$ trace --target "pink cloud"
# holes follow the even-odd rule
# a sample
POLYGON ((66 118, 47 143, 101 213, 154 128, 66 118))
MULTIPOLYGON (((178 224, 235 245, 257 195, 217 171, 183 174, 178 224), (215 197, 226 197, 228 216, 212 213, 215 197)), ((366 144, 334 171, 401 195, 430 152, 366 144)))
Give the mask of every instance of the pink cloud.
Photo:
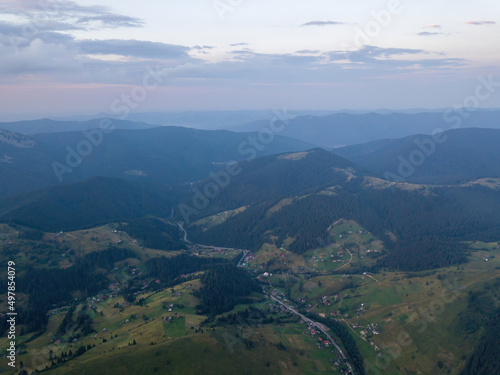
POLYGON ((496 24, 496 22, 494 21, 467 21, 466 24, 473 25, 483 25, 492 24, 496 24))

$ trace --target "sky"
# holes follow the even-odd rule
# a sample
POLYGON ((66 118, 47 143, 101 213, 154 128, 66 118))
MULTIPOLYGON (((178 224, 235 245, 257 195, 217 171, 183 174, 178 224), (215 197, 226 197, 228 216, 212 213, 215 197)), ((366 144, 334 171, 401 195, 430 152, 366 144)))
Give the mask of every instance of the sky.
POLYGON ((118 114, 124 118, 131 112, 204 110, 271 109, 285 107, 298 110, 311 110, 445 108, 471 103, 487 108, 500 108, 500 84, 489 86, 490 94, 471 101, 482 81, 500 82, 500 3, 495 0, 320 0, 122 0, 1 0, 0 5, 0 121, 45 117, 105 113, 118 114))

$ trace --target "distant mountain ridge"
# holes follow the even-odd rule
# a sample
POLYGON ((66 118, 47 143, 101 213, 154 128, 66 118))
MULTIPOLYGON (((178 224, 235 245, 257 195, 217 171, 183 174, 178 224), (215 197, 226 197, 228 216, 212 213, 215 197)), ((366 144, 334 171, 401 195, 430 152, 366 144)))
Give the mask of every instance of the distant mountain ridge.
POLYGON ((178 127, 158 127, 142 130, 106 130, 92 129, 87 131, 38 134, 29 136, 3 131, 4 138, 0 138, 0 197, 15 194, 48 186, 82 181, 95 176, 116 177, 132 180, 151 181, 168 184, 179 184, 201 180, 222 167, 226 163, 233 160, 239 161, 254 157, 292 151, 300 151, 312 148, 312 145, 293 139, 274 135, 269 141, 261 142, 257 133, 236 133, 224 130, 216 131, 208 131, 178 127), (31 147, 18 147, 13 143, 16 139, 31 147))
POLYGON ((500 177, 500 130, 494 129, 471 129, 459 129, 447 131, 434 137, 426 135, 416 135, 394 140, 389 139, 335 149, 335 153, 354 162, 387 179, 419 183, 440 184, 458 184, 477 179, 489 177, 500 177))
POLYGON ((94 119, 82 121, 59 121, 48 119, 12 122, 0 122, 0 129, 8 130, 14 132, 26 135, 32 135, 46 133, 56 133, 88 130, 99 128, 104 121, 112 121, 113 129, 130 130, 139 130, 157 127, 143 122, 137 122, 105 118, 100 118, 98 119, 94 119))
MULTIPOLYGON (((416 134, 431 134, 437 130, 449 130, 458 125, 462 128, 500 128, 500 110, 477 110, 466 117, 462 117, 456 113, 450 112, 398 113, 338 113, 325 116, 302 116, 291 119, 281 134, 323 147, 332 148, 365 143, 383 139, 396 139, 416 134)), ((263 121, 256 121, 232 129, 236 131, 255 131, 263 126, 263 121)))

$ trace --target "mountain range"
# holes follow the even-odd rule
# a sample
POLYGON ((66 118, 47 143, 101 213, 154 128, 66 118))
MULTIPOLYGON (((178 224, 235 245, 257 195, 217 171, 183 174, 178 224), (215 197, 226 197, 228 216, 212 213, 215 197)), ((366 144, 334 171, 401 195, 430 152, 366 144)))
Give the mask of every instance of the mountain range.
MULTIPOLYGON (((240 373, 251 363, 260 365, 259 373, 281 373, 271 360, 279 355, 286 372, 310 364, 312 355, 323 355, 324 371, 353 368, 356 375, 368 374, 383 342, 396 342, 402 329, 411 333, 413 343, 404 358, 395 358, 391 368, 411 373, 475 373, 477 368, 495 369, 498 304, 498 255, 500 232, 500 208, 499 129, 458 128, 426 136, 423 132, 396 139, 381 139, 340 148, 320 147, 303 139, 317 139, 323 146, 329 142, 326 132, 321 143, 315 117, 301 125, 301 140, 271 130, 293 125, 295 120, 287 119, 249 133, 164 126, 142 128, 143 124, 127 124, 129 130, 109 119, 95 120, 94 127, 77 131, 44 131, 32 135, 0 129, 0 256, 3 263, 14 260, 19 271, 15 284, 24 297, 19 299, 20 341, 27 349, 19 354, 26 363, 33 350, 53 351, 45 366, 50 373, 94 373, 96 368, 115 371, 126 357, 132 372, 191 373, 191 363, 184 365, 186 353, 219 370, 221 363, 241 366, 227 373, 240 373), (228 331, 239 337, 242 324, 254 333, 241 339, 240 357, 228 361, 228 331), (314 334, 303 320, 329 328, 326 344, 324 328, 314 334), (344 364, 334 350, 337 339, 346 356, 344 364), (434 324, 433 329, 420 332, 415 322, 434 324), (446 320, 438 315, 447 310, 446 320), (450 280, 457 284, 449 291, 450 280)), ((0 320, 0 335, 10 328, 5 314, 0 320)), ((360 140, 346 128, 338 134, 360 140)), ((380 127, 366 137, 378 137, 383 132, 380 127)), ((357 119, 372 114, 351 114, 357 119)), ((310 373, 323 372, 313 366, 310 373)))
POLYGON ((175 127, 161 127, 142 130, 116 130, 112 128, 114 122, 108 121, 106 127, 77 132, 46 133, 27 136, 0 129, 0 197, 11 195, 52 185, 79 182, 94 176, 117 177, 135 181, 153 181, 168 184, 179 184, 201 180, 229 161, 239 161, 260 156, 289 151, 306 150, 313 146, 304 142, 276 135, 269 144, 267 140, 260 142, 258 134, 248 133, 237 133, 226 131, 208 131, 175 127))
MULTIPOLYGON (((324 116, 300 116, 290 119, 281 135, 287 136, 326 148, 336 148, 349 145, 361 144, 382 139, 395 139, 416 134, 432 134, 438 131, 444 131, 459 128, 500 128, 500 110, 479 110, 470 113, 460 114, 449 110, 441 112, 399 113, 337 113, 324 116)), ((231 129, 235 131, 259 131, 267 122, 259 120, 231 129)))
POLYGON ((458 184, 473 180, 490 177, 500 177, 500 153, 498 147, 500 140, 500 131, 495 129, 478 129, 470 128, 451 130, 434 135, 413 135, 399 139, 388 139, 335 149, 335 153, 346 158, 391 181, 402 181, 433 184, 458 184))

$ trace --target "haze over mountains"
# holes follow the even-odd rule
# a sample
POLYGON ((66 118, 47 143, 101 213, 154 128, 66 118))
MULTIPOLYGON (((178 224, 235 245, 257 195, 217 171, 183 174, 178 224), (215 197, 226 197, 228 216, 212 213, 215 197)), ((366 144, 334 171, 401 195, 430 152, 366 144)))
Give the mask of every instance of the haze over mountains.
POLYGON ((270 144, 259 143, 257 134, 223 131, 207 131, 177 127, 160 127, 143 130, 97 130, 85 132, 50 133, 27 136, 0 130, 0 155, 4 156, 0 164, 0 197, 55 184, 78 182, 94 176, 117 177, 132 180, 138 179, 173 184, 198 181, 206 177, 209 172, 218 170, 221 165, 232 160, 238 161, 257 156, 283 152, 309 149, 314 146, 307 143, 276 135, 270 144))
MULTIPOLYGON (((441 112, 399 113, 338 113, 325 116, 301 116, 291 119, 282 133, 284 135, 327 148, 332 148, 369 142, 387 138, 395 139, 415 134, 432 134, 437 131, 442 131, 457 128, 500 128, 500 110, 482 110, 469 112, 465 109, 463 113, 448 111, 441 112)), ((240 131, 256 131, 266 125, 265 121, 259 120, 252 123, 242 125, 232 130, 240 131)))
POLYGON ((194 227, 190 229, 199 242, 212 244, 253 247, 265 240, 264 233, 277 225, 280 229, 275 234, 281 242, 296 232, 297 240, 290 245, 300 251, 307 249, 337 215, 353 217, 381 235, 387 230, 397 234, 395 223, 402 220, 397 214, 392 223, 378 229, 371 221, 385 211, 398 212, 395 208, 383 207, 398 202, 409 209, 423 198, 422 218, 446 207, 444 196, 455 197, 456 205, 462 206, 466 190, 478 211, 463 211, 471 219, 476 216, 476 226, 485 226, 478 212, 491 223, 496 214, 480 210, 496 208, 495 199, 485 206, 484 201, 496 197, 500 177, 498 143, 500 139, 500 129, 458 129, 440 134, 439 143, 431 144, 433 137, 420 135, 394 140, 383 140, 334 150, 339 155, 294 139, 277 136, 268 144, 253 144, 250 139, 258 140, 257 133, 237 133, 226 131, 206 131, 174 127, 160 127, 145 130, 119 130, 106 134, 90 155, 81 156, 81 164, 71 167, 71 172, 61 174, 63 181, 58 181, 53 166, 54 160, 65 162, 70 144, 75 151, 85 135, 80 132, 41 134, 30 137, 4 131, 0 152, 10 156, 8 160, 1 163, 3 200, 0 215, 6 221, 52 231, 76 229, 114 220, 128 220, 149 215, 168 217, 174 211, 177 219, 189 224, 201 218, 220 212, 247 207, 244 211, 213 229, 202 233, 194 227), (417 185, 408 189, 396 188, 392 181, 404 181, 435 185, 452 184, 458 187, 444 190, 417 185), (410 154, 416 150, 426 157, 419 165, 405 164, 401 170, 401 159, 412 161, 410 154), (370 211, 364 206, 356 208, 357 200, 368 202, 378 201, 381 206, 370 211), (238 161, 237 173, 229 175, 225 170, 227 162, 238 161), (314 216, 304 215, 307 205, 320 207, 314 216), (272 207, 284 199, 291 199, 273 214, 272 207), (480 179, 487 179, 475 187, 460 185, 480 179), (279 224, 288 209, 291 221, 279 224), (230 233, 239 233, 232 241, 230 233), (43 211, 44 221, 37 219, 43 211), (259 223, 253 230, 251 222, 259 223), (215 192, 206 187, 216 186, 215 192), (387 177, 398 176, 402 179, 392 179, 387 177))
MULTIPOLYGON (((61 121, 48 119, 32 120, 28 121, 6 122, 0 122, 0 129, 8 130, 14 132, 26 135, 32 135, 44 133, 53 133, 79 131, 100 128, 102 121, 110 121, 110 119, 103 117, 105 118, 100 118, 80 121, 66 120, 61 121)), ((113 129, 130 130, 135 130, 148 129, 156 126, 141 122, 137 122, 113 119, 113 129)))
POLYGON ((121 120, 109 114, 12 122, 0 122, 0 128, 28 135, 43 133, 78 131, 99 127, 99 122, 103 119, 112 119, 114 129, 144 129, 160 126, 177 126, 207 130, 229 130, 237 132, 256 132, 269 126, 270 121, 277 117, 281 121, 288 120, 287 125, 280 135, 289 136, 318 146, 330 148, 363 143, 387 138, 394 139, 416 134, 430 134, 434 132, 460 128, 500 128, 499 116, 500 110, 490 109, 463 109, 459 111, 442 110, 374 111, 340 111, 336 112, 320 111, 297 111, 284 109, 276 111, 209 111, 169 113, 131 113, 126 120, 121 120))
POLYGON ((0 375, 500 375, 500 21, 497 1, 373 1, 233 0, 186 1, 0 0, 0 318, 0 375))
MULTIPOLYGON (((411 280, 401 290, 411 292, 414 279, 434 275, 429 283, 440 282, 442 270, 464 270, 479 245, 494 249, 500 236, 500 129, 462 128, 427 136, 438 120, 435 114, 340 114, 256 122, 244 125, 255 132, 208 130, 103 119, 75 122, 45 120, 7 124, 0 134, 0 226, 18 234, 6 246, 4 254, 17 254, 24 245, 31 249, 22 257, 34 263, 22 285, 30 285, 29 294, 40 295, 39 287, 50 285, 50 301, 31 296, 25 318, 27 330, 53 333, 47 325, 51 315, 46 313, 57 304, 73 303, 75 295, 95 294, 117 280, 120 261, 143 262, 137 280, 133 268, 127 268, 122 297, 136 310, 150 307, 151 299, 146 294, 135 302, 136 289, 171 298, 184 282, 200 282, 204 287, 185 294, 199 304, 180 304, 172 319, 189 311, 200 325, 190 333, 202 336, 201 326, 213 323, 211 330, 231 326, 231 311, 237 305, 254 307, 255 300, 267 309, 270 301, 261 294, 268 286, 264 274, 277 273, 269 289, 282 288, 304 314, 309 314, 314 302, 319 309, 326 305, 324 297, 342 292, 344 303, 322 313, 347 350, 349 360, 356 364, 355 374, 365 374, 357 342, 340 321, 328 319, 330 315, 361 311, 350 299, 361 298, 363 308, 370 291, 360 280, 387 293, 402 276, 411 280), (308 298, 313 280, 329 285, 308 298), (403 134, 419 127, 422 132, 395 139, 383 138, 388 134, 403 134), (354 145, 332 148, 338 136, 354 145), (238 253, 236 259, 225 260, 224 250, 238 253), (247 265, 258 256, 253 270, 247 265), (100 275, 93 284, 88 279, 100 275), (357 133, 370 127, 370 133, 357 133), (365 144, 363 139, 378 139, 365 144), (286 284, 289 277, 296 285, 286 284), (349 256, 341 260, 344 250, 349 256)), ((377 311, 377 299, 368 303, 380 315, 379 325, 388 319, 386 308, 399 308, 400 296, 377 311)), ((490 357, 491 337, 485 334, 482 345, 470 365, 490 357)), ((164 319, 146 319, 131 334, 147 334, 148 322, 165 324, 166 335, 173 335, 164 319)), ((493 308, 483 311, 477 327, 484 327, 495 317, 493 308)), ((87 323, 76 340, 95 340, 91 324, 87 323)), ((277 320, 274 315, 263 324, 298 325, 298 320, 277 320)), ((123 322, 137 320, 125 309, 127 316, 117 316, 116 327, 126 327, 123 322)), ((450 327, 468 326, 467 316, 449 321, 450 327)), ((266 345, 288 355, 283 343, 271 344, 266 345)), ((170 302, 156 309, 161 314, 171 313, 170 302)), ((427 281, 414 290, 430 294, 427 281)), ((494 113, 486 111, 479 116, 487 119, 494 113)), ((89 356, 92 366, 101 358, 89 356)), ((186 332, 183 320, 178 332, 186 332)), ((475 307, 461 306, 468 313, 475 307)), ((182 341, 168 341, 173 347, 182 341)), ((114 316, 105 311, 103 319, 114 316)), ((482 337, 477 330, 475 343, 482 337)), ((64 319, 71 319, 71 308, 64 319)), ((477 272, 475 262, 470 272, 477 272)))
MULTIPOLYGON (((155 181, 170 184, 198 181, 230 160, 240 161, 252 157, 292 151, 302 151, 318 146, 328 148, 348 143, 351 147, 335 148, 335 152, 378 176, 392 176, 392 180, 425 183, 462 183, 468 180, 499 175, 499 155, 495 146, 498 141, 498 130, 474 129, 479 126, 494 128, 499 126, 498 111, 478 111, 466 118, 448 117, 456 122, 444 122, 442 113, 402 113, 380 114, 375 113, 355 114, 338 113, 326 116, 301 116, 281 122, 283 131, 272 135, 270 144, 250 145, 250 134, 225 131, 207 131, 167 126, 157 126, 129 121, 98 119, 83 121, 64 121, 44 120, 1 123, 0 163, 1 179, 0 197, 61 183, 74 183, 94 176, 115 177, 155 181), (455 126, 460 119, 460 128, 443 135, 445 142, 437 143, 427 136, 437 129, 455 126), (414 167, 408 158, 416 153, 424 153, 424 160, 416 160, 414 167), (422 142, 430 142, 423 151, 417 146, 422 142), (104 131, 98 130, 103 123, 110 128, 104 131)), ((217 112, 211 116, 232 130, 269 131, 269 120, 261 120, 234 127, 231 121, 241 122, 252 116, 264 116, 263 112, 240 111, 236 112, 217 112)), ((177 115, 186 123, 196 124, 205 116, 203 112, 177 115)))
POLYGON ((476 179, 500 176, 500 152, 498 146, 500 142, 500 130, 494 129, 478 129, 470 128, 466 129, 449 130, 434 137, 427 135, 413 135, 399 139, 387 139, 335 149, 334 152, 374 172, 391 180, 405 181, 418 183, 441 184, 457 184, 476 179))

